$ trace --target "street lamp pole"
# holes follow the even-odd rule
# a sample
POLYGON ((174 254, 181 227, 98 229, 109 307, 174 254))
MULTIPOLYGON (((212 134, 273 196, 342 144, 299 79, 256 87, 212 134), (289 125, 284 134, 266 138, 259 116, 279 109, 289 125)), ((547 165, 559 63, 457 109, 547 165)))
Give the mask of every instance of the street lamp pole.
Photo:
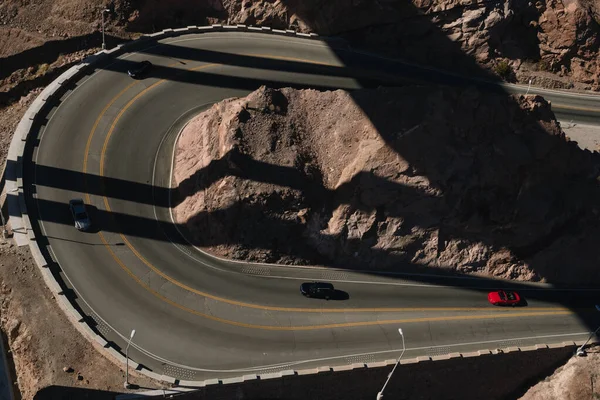
POLYGON ((110 10, 108 9, 103 9, 101 13, 102 15, 102 50, 104 50, 106 49, 105 38, 105 13, 110 12, 110 10))
MULTIPOLYGON (((587 355, 586 350, 585 352, 585 347, 589 342, 595 334, 596 335, 600 329, 600 325, 596 330, 592 332, 584 344, 581 345, 576 351, 576 355, 579 356, 583 356, 587 355)), ((595 305, 596 311, 600 311, 600 305, 595 305)))
POLYGON ((2 227, 2 237, 3 239, 7 239, 8 237, 8 233, 6 227, 6 222, 0 205, 0 216, 2 227))
POLYGON ((130 337, 128 343, 126 347, 126 374, 124 386, 127 389, 131 388, 130 387, 130 385, 128 381, 128 361, 129 359, 128 354, 128 350, 133 338, 135 334, 135 329, 133 329, 130 334, 130 337))
POLYGON ((399 364, 402 357, 405 351, 405 344, 403 332, 401 328, 399 328, 398 331, 402 339, 402 351, 399 357, 398 357, 397 361, 392 370, 388 376, 387 379, 382 388, 377 394, 376 400, 382 400, 383 398, 383 394, 385 389, 395 370, 399 364))

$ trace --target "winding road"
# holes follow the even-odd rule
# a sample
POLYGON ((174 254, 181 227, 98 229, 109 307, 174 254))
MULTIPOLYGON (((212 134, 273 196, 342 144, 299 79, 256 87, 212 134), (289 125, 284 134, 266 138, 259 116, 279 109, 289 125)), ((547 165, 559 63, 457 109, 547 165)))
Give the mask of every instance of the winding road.
MULTIPOLYGON (((103 336, 123 347, 131 329, 137 330, 129 357, 153 370, 184 380, 197 380, 289 369, 385 360, 397 357, 402 344, 397 329, 403 327, 407 348, 406 357, 412 357, 585 339, 595 318, 593 304, 585 298, 574 301, 572 292, 550 290, 542 285, 527 285, 472 278, 445 278, 421 275, 397 275, 329 269, 253 265, 216 259, 199 251, 182 239, 172 222, 169 210, 169 191, 173 144, 187 118, 225 98, 243 96, 261 85, 351 89, 378 84, 395 84, 431 76, 432 72, 339 48, 318 41, 247 33, 208 33, 167 39, 138 52, 118 57, 80 80, 49 115, 25 176, 35 185, 35 196, 27 204, 39 223, 64 278, 75 291, 79 306, 93 318, 103 336), (348 300, 328 302, 301 297, 298 288, 302 281, 327 280, 349 294, 348 300), (495 308, 486 303, 486 290, 503 286, 516 286, 528 300, 527 307, 512 309, 495 308), (99 232, 81 233, 73 228, 67 201, 78 196, 93 206, 92 217, 99 232), (156 66, 145 80, 131 80, 125 71, 135 62, 148 59, 156 66)), ((591 122, 600 112, 595 97, 538 90, 551 101, 558 116, 565 120, 591 122)), ((505 85, 506 91, 525 92, 524 87, 505 85)))

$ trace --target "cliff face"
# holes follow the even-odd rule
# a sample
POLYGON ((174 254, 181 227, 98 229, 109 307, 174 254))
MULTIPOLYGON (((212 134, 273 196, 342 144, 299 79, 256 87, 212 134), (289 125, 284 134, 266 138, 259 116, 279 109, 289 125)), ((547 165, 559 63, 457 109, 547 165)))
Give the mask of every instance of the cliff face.
POLYGON ((600 278, 597 267, 598 253, 590 242, 597 239, 598 162, 597 156, 568 142, 543 98, 482 95, 476 91, 411 87, 391 89, 328 92, 260 89, 245 98, 222 101, 190 122, 177 143, 174 178, 179 193, 175 201, 175 219, 189 230, 196 244, 220 255, 237 259, 298 264, 322 264, 356 268, 416 270, 432 268, 521 279, 589 283, 600 278))
POLYGON ((587 357, 571 357, 566 364, 557 369, 553 374, 529 389, 519 400, 574 400, 590 398, 596 398, 600 395, 599 384, 599 380, 597 372, 600 367, 600 348, 597 346, 587 349, 587 357))

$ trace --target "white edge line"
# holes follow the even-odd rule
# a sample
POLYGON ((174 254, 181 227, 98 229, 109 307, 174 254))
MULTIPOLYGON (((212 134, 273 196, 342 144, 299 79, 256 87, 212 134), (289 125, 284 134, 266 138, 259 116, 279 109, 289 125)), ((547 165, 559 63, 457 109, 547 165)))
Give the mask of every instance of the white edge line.
MULTIPOLYGON (((168 361, 172 365, 198 371, 229 372, 255 371, 261 369, 268 369, 281 366, 296 365, 303 363, 322 361, 330 359, 375 354, 380 354, 399 351, 398 349, 368 353, 364 353, 331 357, 300 361, 290 363, 274 364, 266 366, 254 367, 250 369, 226 370, 210 370, 193 368, 165 360, 145 350, 140 348, 134 342, 134 346, 139 351, 155 359, 168 361)), ((518 338, 456 344, 440 346, 434 346, 406 349, 409 351, 429 348, 446 347, 491 343, 512 340, 543 339, 541 338, 571 336, 589 334, 586 332, 579 333, 561 334, 553 335, 537 336, 526 338, 518 338)), ((126 341, 126 337, 116 330, 109 324, 89 305, 72 284, 66 272, 61 269, 70 285, 90 310, 119 336, 126 341)), ((71 90, 67 96, 59 105, 48 122, 44 125, 47 127, 60 108, 73 93, 76 90, 71 90)), ((96 71, 83 81, 78 81, 77 89, 89 81, 92 77, 101 71, 96 71)), ((115 60, 121 60, 140 53, 139 51, 129 53, 125 56, 116 58, 115 60)), ((44 224, 41 218, 38 222, 43 233, 47 236, 44 224)), ((49 250, 53 253, 56 261, 60 264, 56 255, 50 245, 48 245, 49 250)), ((43 134, 37 147, 41 147, 45 134, 43 134)), ((37 167, 34 171, 34 179, 37 183, 37 167)), ((41 212, 39 208, 39 203, 36 199, 36 204, 38 209, 38 213, 41 217, 41 212)), ((160 43, 155 46, 150 46, 143 49, 153 48, 160 46, 160 43)), ((324 269, 326 268, 312 267, 314 269, 324 269)), ((36 154, 36 161, 39 154, 39 150, 36 154)), ((113 65, 119 61, 116 61, 108 65, 113 65)), ((358 271, 345 271, 348 272, 360 272, 358 271)), ((377 271, 367 271, 371 273, 377 271)), ((310 45, 315 46, 315 44, 310 45)))
MULTIPOLYGON (((314 363, 350 357, 355 357, 393 353, 403 351, 400 347, 399 349, 384 350, 372 352, 358 353, 343 355, 310 359, 288 362, 245 368, 224 370, 214 369, 207 369, 191 367, 179 364, 163 359, 162 360, 174 366, 201 372, 223 373, 236 372, 252 372, 272 369, 275 368, 295 366, 308 363, 314 363)), ((570 333, 525 337, 509 338, 493 340, 459 343, 447 344, 443 345, 425 346, 410 348, 406 348, 406 351, 417 351, 427 349, 466 346, 482 345, 510 341, 527 340, 553 338, 561 337, 589 335, 590 332, 578 332, 574 333, 570 333)))

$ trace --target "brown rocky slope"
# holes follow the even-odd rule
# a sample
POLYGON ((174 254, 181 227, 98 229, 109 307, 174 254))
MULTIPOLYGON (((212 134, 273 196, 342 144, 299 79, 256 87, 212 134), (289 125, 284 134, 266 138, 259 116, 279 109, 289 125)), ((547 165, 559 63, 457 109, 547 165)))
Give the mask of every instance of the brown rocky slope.
POLYGON ((593 244, 598 237, 599 154, 581 150, 566 138, 546 101, 539 97, 511 97, 507 95, 483 95, 474 89, 462 90, 416 87, 353 91, 273 90, 262 87, 245 98, 225 100, 193 119, 182 133, 177 144, 174 173, 176 221, 190 230, 196 244, 216 254, 237 259, 294 264, 324 264, 351 268, 392 269, 408 271, 435 269, 519 279, 569 283, 600 283, 597 263, 600 255, 593 244))
POLYGON ((510 80, 525 82, 532 78, 534 84, 555 87, 599 90, 600 86, 600 64, 597 59, 600 42, 600 2, 596 0, 543 0, 531 2, 517 0, 503 1, 441 0, 386 1, 382 0, 288 0, 266 1, 238 0, 179 0, 166 2, 157 0, 114 0, 103 2, 88 0, 41 0, 27 4, 18 0, 7 0, 0 3, 0 54, 15 54, 29 48, 42 46, 45 41, 76 37, 81 40, 71 40, 59 50, 60 54, 98 46, 100 42, 101 9, 107 7, 112 11, 106 15, 110 43, 116 44, 112 36, 129 37, 136 32, 150 32, 169 27, 222 23, 272 26, 276 28, 316 32, 323 35, 340 35, 350 40, 353 45, 375 51, 381 51, 410 60, 464 73, 478 71, 481 66, 510 80))

